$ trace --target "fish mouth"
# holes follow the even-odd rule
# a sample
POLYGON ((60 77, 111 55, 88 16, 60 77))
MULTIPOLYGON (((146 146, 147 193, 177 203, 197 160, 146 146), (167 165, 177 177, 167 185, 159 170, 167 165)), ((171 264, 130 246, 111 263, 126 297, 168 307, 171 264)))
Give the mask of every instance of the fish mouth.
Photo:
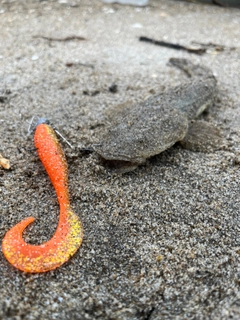
POLYGON ((104 167, 114 172, 121 173, 123 173, 131 171, 137 168, 139 164, 139 162, 137 162, 126 160, 107 159, 99 155, 101 163, 104 167))
POLYGON ((145 162, 147 160, 143 157, 140 156, 142 155, 137 155, 134 157, 131 155, 125 154, 123 151, 122 153, 118 151, 119 152, 113 152, 116 150, 108 150, 108 148, 103 148, 101 143, 97 145, 92 145, 93 149, 98 155, 103 162, 107 162, 126 163, 126 164, 131 163, 140 164, 145 162))
POLYGON ((141 157, 141 155, 136 155, 138 156, 132 157, 131 155, 129 156, 125 154, 117 154, 108 153, 110 154, 104 153, 104 154, 98 151, 96 151, 100 157, 101 159, 102 157, 103 161, 112 161, 116 162, 131 163, 141 164, 145 162, 147 157, 141 157))

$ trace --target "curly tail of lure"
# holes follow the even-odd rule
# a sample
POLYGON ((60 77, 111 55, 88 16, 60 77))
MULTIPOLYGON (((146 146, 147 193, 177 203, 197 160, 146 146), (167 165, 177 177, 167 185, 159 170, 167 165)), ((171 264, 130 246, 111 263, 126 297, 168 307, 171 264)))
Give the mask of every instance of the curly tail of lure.
POLYGON ((55 269, 70 259, 80 246, 82 242, 83 235, 83 231, 81 223, 77 215, 72 210, 70 205, 68 187, 68 172, 66 160, 64 154, 53 129, 48 125, 46 119, 41 119, 38 123, 35 131, 34 140, 39 156, 51 180, 56 192, 60 207, 60 216, 58 225, 55 233, 51 239, 41 245, 32 245, 25 242, 22 237, 22 233, 27 226, 34 221, 33 217, 27 218, 16 225, 7 232, 3 240, 2 246, 2 250, 7 260, 15 267, 25 272, 33 273, 44 272, 55 269))

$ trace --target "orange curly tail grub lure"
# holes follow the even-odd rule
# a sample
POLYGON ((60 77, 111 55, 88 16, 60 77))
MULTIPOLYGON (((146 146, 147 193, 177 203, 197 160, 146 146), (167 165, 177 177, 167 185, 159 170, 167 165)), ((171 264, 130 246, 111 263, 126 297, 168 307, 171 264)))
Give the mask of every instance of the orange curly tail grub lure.
POLYGON ((60 207, 60 216, 58 225, 55 233, 51 239, 41 245, 32 245, 25 242, 22 237, 22 233, 27 226, 34 221, 33 217, 26 218, 8 231, 3 239, 2 250, 7 260, 15 267, 23 271, 31 273, 44 272, 57 268, 65 262, 69 260, 81 245, 83 236, 83 231, 81 223, 77 215, 72 210, 70 205, 68 187, 68 172, 66 160, 64 154, 53 129, 48 124, 47 119, 40 119, 37 124, 34 137, 34 141, 40 158, 51 180, 56 192, 60 207))

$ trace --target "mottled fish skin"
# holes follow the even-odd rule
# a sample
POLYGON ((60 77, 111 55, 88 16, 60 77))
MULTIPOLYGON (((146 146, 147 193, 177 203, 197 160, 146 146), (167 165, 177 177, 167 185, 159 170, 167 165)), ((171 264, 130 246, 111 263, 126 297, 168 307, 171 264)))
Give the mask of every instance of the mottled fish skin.
POLYGON ((188 123, 200 114, 213 102, 216 90, 216 80, 210 70, 199 65, 196 65, 185 59, 170 59, 170 63, 184 71, 191 77, 191 80, 182 85, 177 86, 169 89, 163 93, 151 97, 139 104, 126 108, 116 115, 114 122, 107 133, 101 139, 99 144, 94 146, 95 151, 106 161, 117 161, 118 165, 122 162, 126 162, 123 171, 130 171, 146 161, 146 159, 162 152, 184 138, 188 130, 188 123))
POLYGON ((188 128, 188 121, 185 115, 178 110, 173 108, 169 105, 163 103, 160 108, 152 103, 148 104, 148 99, 147 101, 132 108, 125 114, 125 113, 118 116, 119 123, 109 129, 108 134, 104 137, 101 145, 95 147, 95 149, 105 160, 115 160, 128 161, 137 164, 145 163, 146 158, 159 153, 173 145, 177 141, 183 139, 187 132, 188 128))
POLYGON ((208 107, 213 103, 217 90, 216 91, 217 81, 210 69, 207 68, 207 67, 195 64, 186 59, 181 59, 173 58, 169 60, 170 64, 180 69, 186 73, 191 79, 191 80, 181 85, 171 89, 165 95, 165 99, 167 99, 167 95, 171 94, 168 98, 174 105, 174 107, 180 110, 186 114, 189 120, 195 119, 208 107))

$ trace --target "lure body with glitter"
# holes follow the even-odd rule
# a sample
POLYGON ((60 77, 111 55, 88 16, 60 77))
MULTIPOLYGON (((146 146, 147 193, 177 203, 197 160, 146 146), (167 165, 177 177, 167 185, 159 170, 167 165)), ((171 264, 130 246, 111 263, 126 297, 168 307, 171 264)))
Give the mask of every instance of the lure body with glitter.
POLYGON ((58 225, 55 233, 50 240, 40 245, 35 245, 27 244, 22 237, 22 233, 27 226, 34 221, 33 217, 27 218, 16 225, 7 232, 3 240, 2 247, 3 252, 7 260, 15 267, 23 271, 31 273, 44 272, 57 268, 65 262, 69 260, 81 245, 83 236, 83 231, 81 223, 78 217, 72 210, 70 205, 68 187, 68 170, 66 160, 64 154, 53 129, 43 120, 38 122, 34 136, 34 141, 40 158, 48 174, 55 189, 60 207, 60 215, 58 225))

